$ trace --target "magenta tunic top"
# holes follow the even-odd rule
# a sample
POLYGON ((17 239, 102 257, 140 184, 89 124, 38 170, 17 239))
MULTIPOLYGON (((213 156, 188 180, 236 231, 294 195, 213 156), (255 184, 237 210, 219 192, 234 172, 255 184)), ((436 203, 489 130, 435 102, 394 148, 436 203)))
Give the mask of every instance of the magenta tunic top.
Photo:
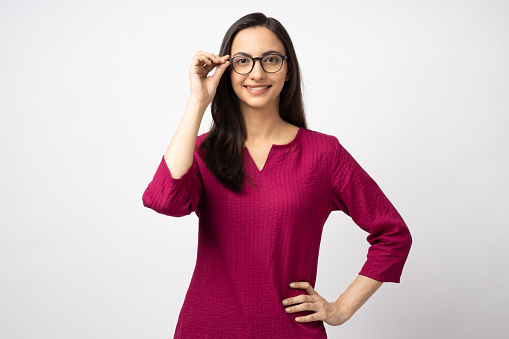
POLYGON ((365 263, 359 273, 378 281, 398 283, 411 246, 411 235, 403 219, 379 187, 340 143, 336 137, 301 127, 293 141, 283 145, 272 145, 264 167, 259 171, 245 146, 243 162, 256 187, 249 185, 244 178, 244 190, 238 194, 226 188, 212 175, 198 154, 198 147, 208 132, 197 137, 193 162, 187 172, 177 179, 173 178, 163 156, 155 175, 143 194, 143 205, 167 216, 180 217, 195 212, 199 219, 197 258, 195 267, 176 326, 174 339, 232 339, 247 338, 310 339, 327 338, 323 321, 299 323, 294 318, 314 313, 310 311, 287 313, 282 303, 283 299, 306 293, 305 290, 288 287, 291 281, 306 281, 315 286, 320 243, 324 224, 332 211, 339 210, 350 216, 359 227, 369 233, 367 240, 370 245, 365 263))

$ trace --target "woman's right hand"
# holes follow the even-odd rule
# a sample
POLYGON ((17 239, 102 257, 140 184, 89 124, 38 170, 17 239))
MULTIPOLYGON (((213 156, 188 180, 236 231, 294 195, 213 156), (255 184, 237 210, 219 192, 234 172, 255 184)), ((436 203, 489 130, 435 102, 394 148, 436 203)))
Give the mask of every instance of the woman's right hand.
POLYGON ((214 96, 221 77, 230 64, 228 55, 221 57, 217 55, 201 51, 198 51, 194 57, 189 73, 191 90, 191 98, 195 99, 207 106, 210 104, 214 96), (214 69, 216 66, 217 68, 212 76, 208 76, 208 73, 214 69))

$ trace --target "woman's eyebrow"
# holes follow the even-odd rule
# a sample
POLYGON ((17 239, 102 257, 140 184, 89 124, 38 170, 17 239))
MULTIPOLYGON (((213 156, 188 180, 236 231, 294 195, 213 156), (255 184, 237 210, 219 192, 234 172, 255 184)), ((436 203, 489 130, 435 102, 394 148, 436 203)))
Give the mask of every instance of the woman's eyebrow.
MULTIPOLYGON (((277 54, 282 54, 278 51, 274 50, 270 50, 265 52, 261 55, 264 56, 268 54, 272 54, 276 53, 277 54)), ((239 55, 243 55, 251 57, 253 56, 248 53, 239 51, 240 52, 235 53, 234 56, 239 55)))

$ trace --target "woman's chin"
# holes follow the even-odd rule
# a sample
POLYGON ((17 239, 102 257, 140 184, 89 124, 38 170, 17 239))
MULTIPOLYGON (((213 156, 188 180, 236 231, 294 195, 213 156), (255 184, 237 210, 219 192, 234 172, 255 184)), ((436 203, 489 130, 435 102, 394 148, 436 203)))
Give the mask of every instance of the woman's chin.
POLYGON ((250 103, 242 102, 244 103, 240 106, 249 109, 262 109, 266 108, 270 106, 272 106, 267 103, 258 103, 248 102, 250 103))
POLYGON ((255 109, 261 109, 273 106, 278 108, 278 102, 274 104, 273 100, 267 100, 267 98, 263 98, 259 97, 261 98, 246 98, 248 99, 244 100, 241 98, 239 98, 240 106, 243 107, 255 109))

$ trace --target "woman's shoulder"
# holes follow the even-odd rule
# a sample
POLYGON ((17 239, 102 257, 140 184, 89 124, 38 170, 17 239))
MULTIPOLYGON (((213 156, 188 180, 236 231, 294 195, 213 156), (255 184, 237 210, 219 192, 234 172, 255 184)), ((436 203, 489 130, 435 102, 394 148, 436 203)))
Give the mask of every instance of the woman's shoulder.
POLYGON ((331 134, 329 134, 310 129, 303 129, 302 138, 302 142, 314 149, 322 150, 328 153, 330 152, 334 153, 339 143, 339 141, 337 137, 331 134))
POLYGON ((199 147, 208 134, 209 134, 210 130, 198 135, 196 141, 195 149, 198 150, 199 147))
POLYGON ((336 138, 336 136, 315 130, 307 128, 303 128, 305 131, 305 133, 312 137, 324 140, 332 140, 336 138))
POLYGON ((197 136, 197 145, 200 145, 201 143, 209 133, 211 131, 208 131, 202 134, 197 136))

